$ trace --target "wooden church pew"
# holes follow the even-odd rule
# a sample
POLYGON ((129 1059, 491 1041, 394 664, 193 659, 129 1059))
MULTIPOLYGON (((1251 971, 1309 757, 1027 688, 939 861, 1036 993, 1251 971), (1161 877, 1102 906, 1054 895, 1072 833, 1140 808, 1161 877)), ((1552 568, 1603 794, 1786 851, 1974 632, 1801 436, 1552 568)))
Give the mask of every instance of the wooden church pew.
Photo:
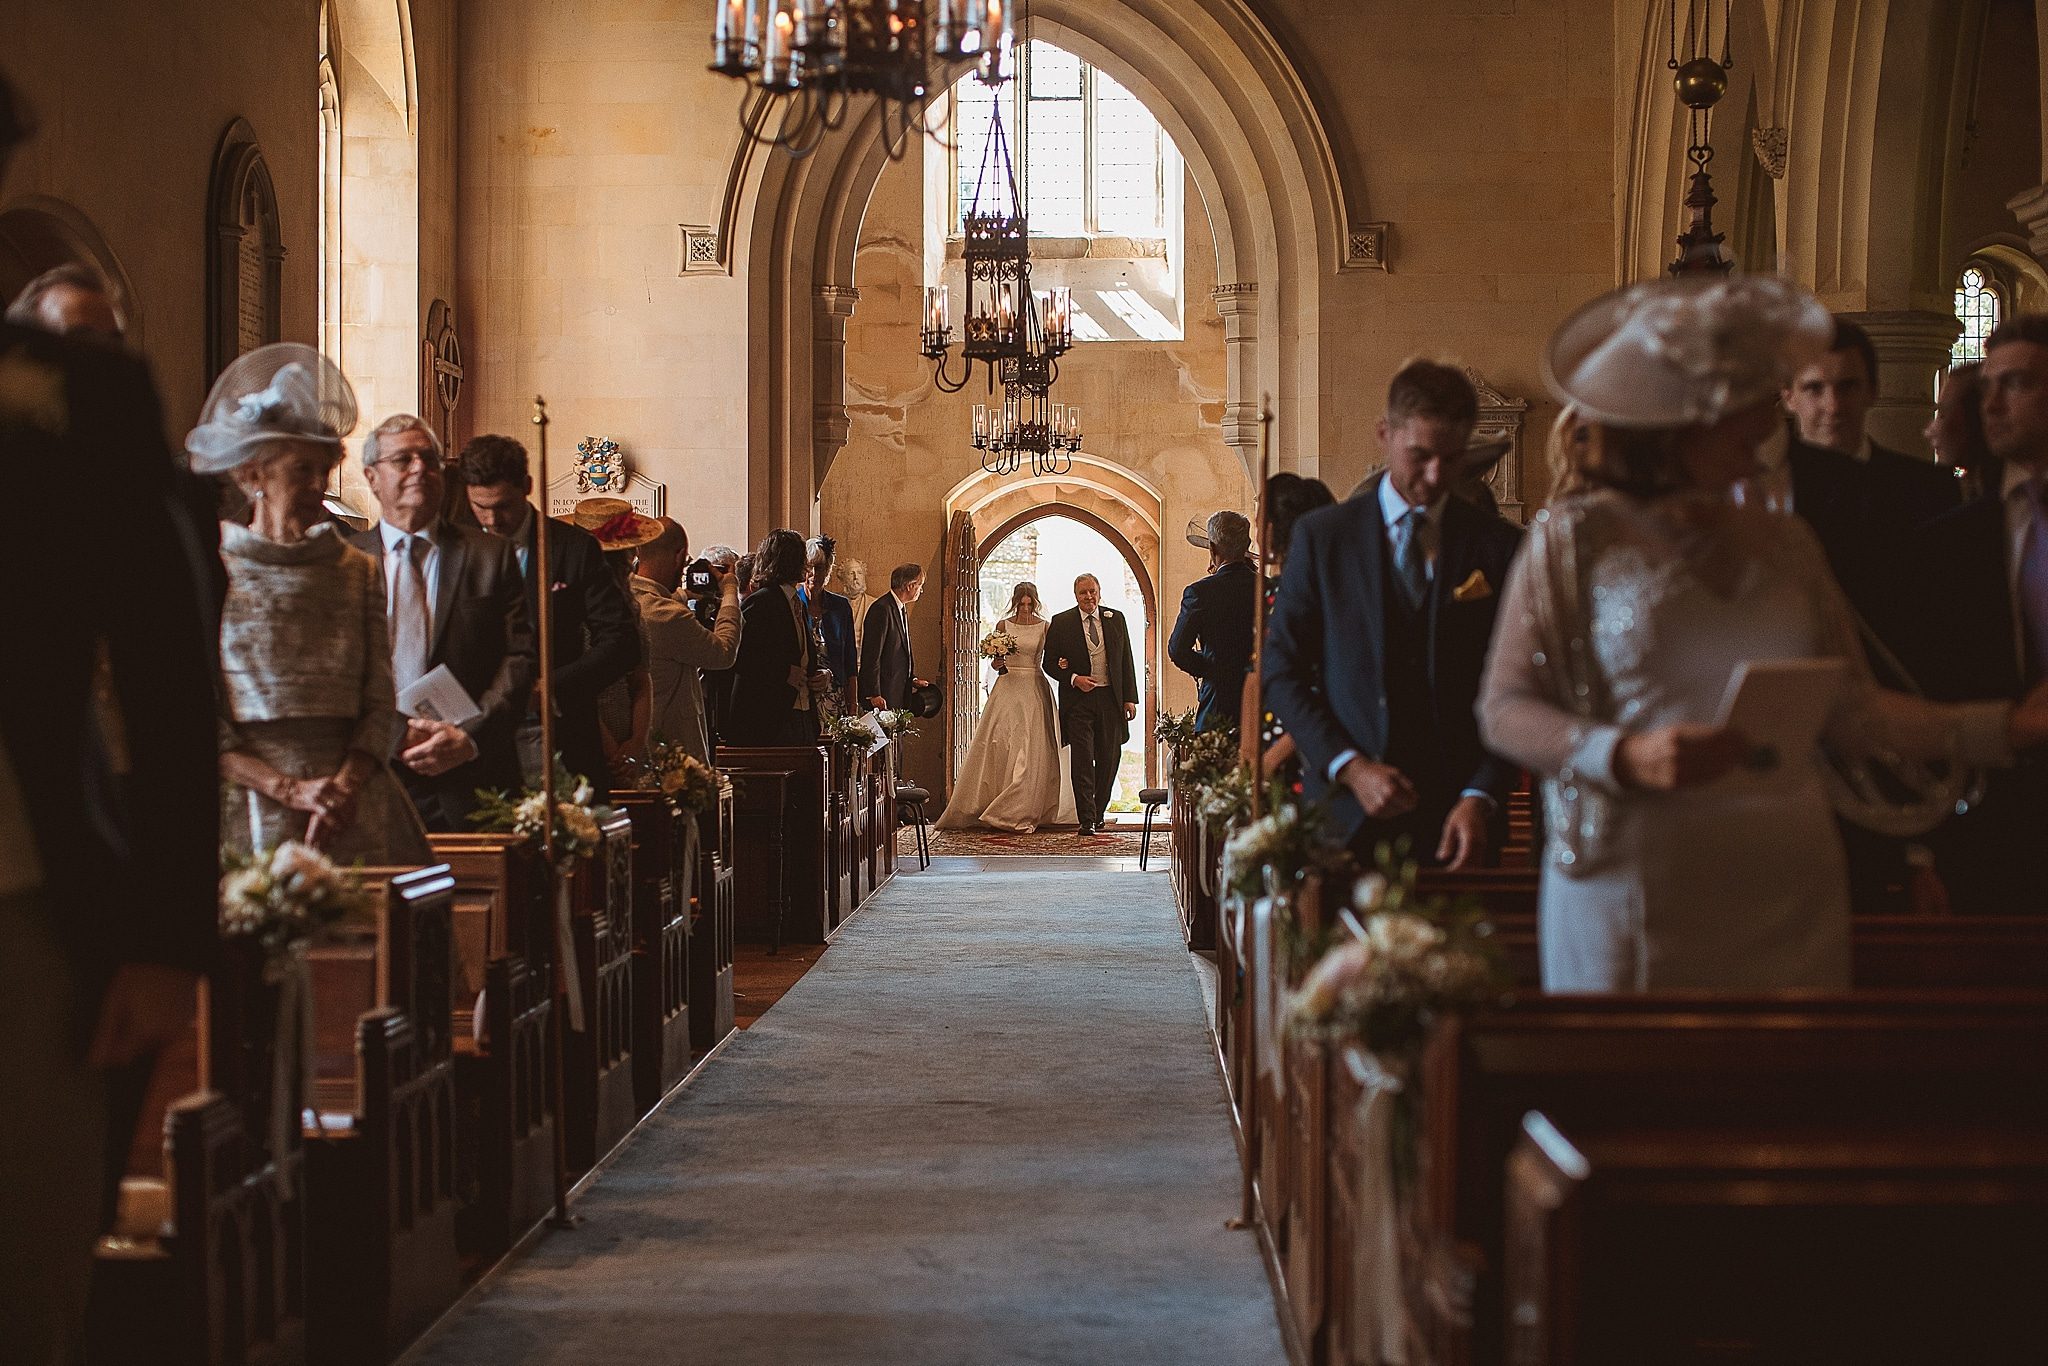
POLYGON ((453 941, 456 961, 448 982, 457 1089, 457 1174, 462 1207, 457 1227, 466 1253, 491 1256, 505 1249, 548 1211, 553 1199, 554 1127, 551 1044, 553 916, 541 859, 519 840, 508 835, 454 834, 431 836, 432 847, 456 878, 453 941))
POLYGON ((829 759, 826 745, 758 748, 718 747, 716 762, 731 778, 737 790, 735 934, 744 943, 826 943, 833 931, 829 842, 831 820, 829 759))
POLYGON ((736 892, 736 795, 733 783, 721 775, 716 809, 700 820, 694 904, 691 909, 689 965, 689 1028, 690 1052, 694 1058, 706 1054, 735 1029, 734 931, 736 892))
POLYGON ((854 804, 865 760, 848 754, 842 746, 827 746, 828 766, 827 799, 827 865, 826 883, 829 925, 835 929, 851 917, 858 904, 859 882, 855 867, 855 829, 854 804))
POLYGON ((633 835, 631 817, 616 809, 602 824, 602 847, 591 857, 575 861, 571 922, 583 1005, 583 1028, 566 1030, 563 1047, 565 1124, 568 1160, 571 1170, 586 1170, 626 1136, 642 1112, 636 1105, 631 1049, 634 1030, 632 964, 633 835))
POLYGON ((642 1114, 650 1110, 689 1070, 690 911, 696 876, 695 817, 679 809, 656 791, 615 791, 613 802, 628 814, 633 828, 632 961, 633 1040, 632 1045, 635 1106, 642 1114))
POLYGON ((1506 1167, 1506 1284, 1508 1359, 1520 1366, 1630 1366, 1647 1360, 1676 1366, 1728 1362, 1856 1362, 1865 1366, 1952 1361, 1979 1364, 2038 1360, 2042 1351, 2039 1292, 2048 1281, 2048 1155, 2039 1130, 1910 1131, 1877 1137, 1840 1125, 1568 1136, 1541 1113, 1530 1113, 1506 1167))
POLYGON ((314 1361, 345 1364, 389 1359, 453 1302, 460 1289, 455 1164, 455 1085, 448 1006, 454 878, 444 865, 420 869, 367 869, 363 876, 382 895, 366 922, 345 924, 311 952, 315 1053, 311 1102, 318 1122, 306 1132, 306 1199, 309 1344, 314 1361))
POLYGON ((87 1357, 97 1366, 208 1366, 225 1361, 254 1366, 294 1366, 306 1360, 304 1161, 299 1124, 303 1083, 298 1050, 287 1040, 279 1057, 280 985, 267 980, 262 956, 250 944, 230 944, 200 994, 196 1088, 173 1103, 164 1117, 161 1183, 135 1182, 126 1192, 148 1212, 127 1211, 116 1237, 102 1242, 94 1274, 87 1357))
POLYGON ((1415 1182, 1402 1232, 1407 1301, 1430 1363, 1497 1361, 1503 1348, 1504 1169, 1525 1114, 1537 1109, 1583 1141, 1614 1133, 1654 1131, 1738 1134, 1772 1126, 1786 1131, 1829 1125, 1871 1144, 1927 1131, 2021 1133, 2038 1145, 2048 1140, 2048 994, 1870 994, 1830 997, 1537 997, 1442 1028, 1430 1042, 1421 1068, 1415 1182))

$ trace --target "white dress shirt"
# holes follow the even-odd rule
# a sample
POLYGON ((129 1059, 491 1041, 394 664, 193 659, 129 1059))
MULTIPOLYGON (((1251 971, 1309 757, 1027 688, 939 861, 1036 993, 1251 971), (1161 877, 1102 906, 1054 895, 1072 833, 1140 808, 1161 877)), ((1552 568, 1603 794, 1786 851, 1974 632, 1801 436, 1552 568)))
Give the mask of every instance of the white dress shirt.
MULTIPOLYGON (((379 528, 384 548, 384 565, 387 611, 396 611, 399 558, 404 552, 403 543, 413 535, 380 521, 379 528)), ((425 550, 420 560, 428 607, 427 640, 432 642, 434 629, 433 612, 438 599, 439 548, 433 536, 437 523, 416 534, 425 539, 425 550)))

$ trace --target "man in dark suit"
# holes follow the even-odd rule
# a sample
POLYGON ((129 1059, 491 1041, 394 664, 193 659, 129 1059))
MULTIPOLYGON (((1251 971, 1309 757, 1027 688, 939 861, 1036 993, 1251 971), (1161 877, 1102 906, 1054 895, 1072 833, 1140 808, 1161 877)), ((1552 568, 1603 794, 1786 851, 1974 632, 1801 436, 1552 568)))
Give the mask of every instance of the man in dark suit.
POLYGON ((1914 530, 1959 505, 1958 484, 1952 473, 1937 464, 1876 445, 1867 433, 1867 419, 1877 397, 1877 356, 1869 335, 1854 322, 1838 319, 1831 350, 1795 375, 1783 398, 1794 428, 1779 486, 1790 494, 1790 509, 1812 525, 1847 596, 1888 649, 1895 649, 1904 624, 1898 614, 1900 546, 1914 530))
MULTIPOLYGON (((0 1088, 11 1117, 0 1121, 0 1332, 9 1360, 68 1361, 78 1348, 105 1199, 106 1154, 118 1165, 129 1136, 109 1121, 109 1073, 144 1069, 162 1046, 193 1028, 196 983, 216 954, 218 818, 214 641, 179 513, 157 397, 144 364, 116 350, 0 322, 0 465, 23 488, 61 469, 91 481, 92 554, 79 555, 78 526, 63 517, 18 515, 0 542, 0 649, 10 662, 0 669, 0 958, 8 980, 0 995, 0 1088), (87 778, 105 765, 93 702, 96 662, 104 658, 125 737, 126 772, 118 789, 87 778)), ((28 121, 0 78, 0 176, 28 121)))
POLYGON ((1115 786, 1123 746, 1129 741, 1129 724, 1136 717, 1138 688, 1127 625, 1122 614, 1100 605, 1101 587, 1095 576, 1084 574, 1074 581, 1075 607, 1050 618, 1044 649, 1044 670, 1056 681, 1062 744, 1067 746, 1080 833, 1089 836, 1099 831, 1115 786))
POLYGON ((410 414, 387 418, 364 439, 364 474, 380 510, 380 522, 351 538, 358 547, 378 558, 385 574, 387 612, 395 681, 400 690, 443 663, 482 711, 459 725, 433 718, 411 717, 394 764, 430 831, 468 832, 477 788, 516 790, 524 784, 516 748, 516 730, 527 712, 537 668, 534 637, 514 547, 504 539, 448 522, 441 515, 446 490, 442 448, 426 422, 410 414))
POLYGON ((1502 585, 1521 538, 1520 528, 1448 495, 1477 417, 1477 395, 1462 370, 1418 359, 1395 375, 1378 429, 1387 467, 1348 501, 1307 514, 1296 525, 1269 625, 1264 667, 1264 695, 1303 757, 1305 790, 1311 801, 1329 797, 1332 833, 1368 860, 1379 843, 1406 836, 1417 857, 1456 868, 1489 863, 1504 833, 1504 805, 1518 775, 1480 743, 1474 708, 1502 585))
POLYGON ((742 603, 742 627, 724 719, 723 743, 738 746, 783 746, 811 744, 819 734, 818 712, 821 701, 831 688, 831 674, 817 654, 807 614, 798 594, 808 569, 803 538, 793 530, 778 529, 765 538, 755 557, 754 589, 742 603))
POLYGON ((830 589, 836 558, 836 543, 832 537, 820 535, 806 542, 809 578, 801 595, 825 645, 825 662, 833 677, 832 689, 845 706, 857 706, 858 674, 858 645, 852 602, 830 589))
MULTIPOLYGON (((1884 654, 1896 656, 1913 624, 1901 607, 1911 586, 1901 573, 1907 561, 1901 552, 1917 529, 1957 506, 1960 489, 1950 470, 1873 443, 1866 424, 1877 397, 1877 355, 1869 335, 1854 322, 1837 318, 1831 349, 1796 374, 1783 396, 1792 424, 1783 461, 1765 479, 1775 482, 1778 499, 1812 527, 1847 598, 1884 649, 1872 657, 1881 679, 1894 686, 1906 686, 1884 654)), ((1864 914, 1907 911, 1918 878, 1908 860, 1918 857, 1904 841, 1881 836, 1845 821, 1840 824, 1849 864, 1853 906, 1864 914)))
POLYGON ((863 627, 858 692, 870 707, 901 710, 909 708, 911 687, 925 685, 916 675, 907 619, 908 608, 920 598, 926 581, 922 565, 910 563, 897 566, 891 573, 891 591, 870 605, 863 627))
MULTIPOLYGON (((515 547, 530 621, 539 627, 536 534, 546 534, 551 580, 552 687, 556 712, 555 746, 567 770, 589 781, 601 802, 609 795, 609 771, 598 707, 599 694, 642 662, 642 648, 635 611, 619 580, 606 565, 597 537, 576 525, 539 515, 531 500, 533 484, 524 445, 504 435, 482 435, 471 440, 461 453, 460 468, 469 507, 483 530, 505 538, 515 547)), ((540 715, 534 710, 521 730, 521 766, 529 786, 540 784, 540 715)))
MULTIPOLYGON (((1931 696, 1943 701, 2014 701, 2048 679, 2048 507, 2041 498, 2048 467, 2048 315, 2021 315, 2001 324, 1988 340, 1983 372, 1985 433, 1992 453, 2003 465, 2000 484, 1921 530, 1911 562, 1918 569, 1907 605, 1913 625, 1906 661, 1931 696)), ((2048 762, 2029 754, 2016 767, 1989 772, 1981 798, 1929 838, 1951 909, 1960 914, 2037 914, 2048 912, 2048 844, 2040 828, 2048 806, 2048 762)))
POLYGON ((1258 584, 1250 558, 1250 523, 1241 513, 1225 510, 1210 516, 1204 533, 1188 535, 1190 542, 1210 551, 1209 574, 1186 588, 1167 649, 1172 663, 1198 680, 1197 729, 1206 731, 1238 725, 1245 677, 1253 656, 1258 584))

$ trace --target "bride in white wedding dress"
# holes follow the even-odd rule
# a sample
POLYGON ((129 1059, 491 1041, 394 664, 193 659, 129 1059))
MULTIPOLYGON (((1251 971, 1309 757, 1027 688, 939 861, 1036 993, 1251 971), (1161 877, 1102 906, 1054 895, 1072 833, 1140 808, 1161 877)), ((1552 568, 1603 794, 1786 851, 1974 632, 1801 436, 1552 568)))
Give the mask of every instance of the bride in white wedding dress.
POLYGON ((996 625, 1014 639, 1017 650, 1002 662, 947 808, 938 821, 939 829, 987 828, 1030 834, 1043 826, 1075 823, 1076 815, 1068 764, 1060 746, 1053 684, 1042 668, 1043 645, 1049 628, 1034 585, 1024 581, 1015 587, 1008 616, 996 625))

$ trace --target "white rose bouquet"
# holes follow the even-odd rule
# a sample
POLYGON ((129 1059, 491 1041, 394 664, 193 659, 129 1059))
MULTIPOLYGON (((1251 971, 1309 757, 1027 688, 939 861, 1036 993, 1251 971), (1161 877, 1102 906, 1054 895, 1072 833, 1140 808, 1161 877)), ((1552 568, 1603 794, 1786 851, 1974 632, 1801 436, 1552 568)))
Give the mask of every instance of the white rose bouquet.
POLYGON ((365 911, 372 903, 357 874, 340 869, 321 852, 299 841, 286 841, 273 849, 226 856, 220 887, 219 924, 223 938, 259 941, 273 960, 297 942, 350 914, 365 911))
POLYGON ((982 638, 978 648, 980 656, 993 662, 1006 659, 1018 651, 1016 640, 1006 631, 998 627, 982 638))
MULTIPOLYGON (((556 858, 591 857, 601 841, 601 823, 612 809, 594 803, 594 790, 584 777, 557 770, 554 834, 556 858)), ((531 789, 514 798, 501 791, 478 791, 479 806, 470 819, 481 831, 519 835, 538 847, 543 841, 546 817, 544 792, 531 789)))

